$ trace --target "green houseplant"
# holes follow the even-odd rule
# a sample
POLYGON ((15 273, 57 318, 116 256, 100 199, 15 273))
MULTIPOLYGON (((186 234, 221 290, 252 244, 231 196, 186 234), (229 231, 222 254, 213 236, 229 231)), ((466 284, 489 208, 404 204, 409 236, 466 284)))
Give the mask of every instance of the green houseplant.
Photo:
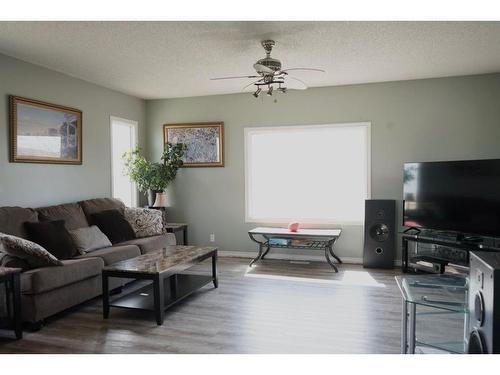
POLYGON ((178 170, 183 164, 182 157, 186 149, 186 145, 181 143, 174 144, 166 142, 165 147, 159 162, 153 162, 149 161, 142 155, 139 147, 123 155, 124 164, 125 168, 124 172, 136 183, 139 190, 144 193, 148 192, 148 201, 149 207, 153 205, 155 198, 157 192, 164 192, 167 187, 175 178, 178 170))

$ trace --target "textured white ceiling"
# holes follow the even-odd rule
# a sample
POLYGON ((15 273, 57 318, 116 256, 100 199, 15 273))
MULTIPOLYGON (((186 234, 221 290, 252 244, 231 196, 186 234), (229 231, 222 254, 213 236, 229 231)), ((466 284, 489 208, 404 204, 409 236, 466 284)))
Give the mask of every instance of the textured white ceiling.
POLYGON ((252 64, 265 55, 259 41, 270 37, 278 42, 271 56, 281 60, 284 68, 307 66, 326 69, 327 73, 301 73, 298 77, 308 82, 310 86, 325 86, 485 73, 500 71, 500 22, 0 22, 0 52, 33 63, 110 88, 142 98, 164 98, 236 93, 251 80, 210 81, 211 77, 254 73, 252 64))

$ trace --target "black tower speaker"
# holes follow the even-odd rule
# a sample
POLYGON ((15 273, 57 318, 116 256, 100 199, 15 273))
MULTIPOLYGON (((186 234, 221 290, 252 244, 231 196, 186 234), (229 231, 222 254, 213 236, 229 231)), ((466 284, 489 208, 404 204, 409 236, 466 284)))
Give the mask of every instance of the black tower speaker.
POLYGON ((470 253, 469 294, 469 332, 468 354, 500 354, 500 253, 496 252, 475 251, 470 253))
POLYGON ((396 207, 396 200, 365 200, 364 250, 363 257, 363 266, 369 268, 393 268, 394 266, 396 231, 395 215, 396 207))

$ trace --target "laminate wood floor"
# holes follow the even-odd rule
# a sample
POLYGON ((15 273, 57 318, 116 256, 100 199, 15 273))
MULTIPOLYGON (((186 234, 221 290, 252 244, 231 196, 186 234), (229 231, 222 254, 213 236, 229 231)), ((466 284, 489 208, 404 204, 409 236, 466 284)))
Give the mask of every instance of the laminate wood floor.
MULTIPOLYGON (((326 262, 292 262, 281 260, 264 260, 249 270, 249 259, 219 257, 219 288, 215 289, 210 284, 166 312, 164 326, 157 326, 152 315, 143 312, 111 308, 110 320, 103 320, 101 299, 97 298, 48 320, 45 326, 38 332, 25 332, 24 339, 17 341, 0 338, 0 353, 400 353, 401 299, 394 278, 399 270, 368 270, 356 265, 340 265, 338 274, 333 273, 326 262)), ((209 261, 197 267, 209 271, 209 261)))

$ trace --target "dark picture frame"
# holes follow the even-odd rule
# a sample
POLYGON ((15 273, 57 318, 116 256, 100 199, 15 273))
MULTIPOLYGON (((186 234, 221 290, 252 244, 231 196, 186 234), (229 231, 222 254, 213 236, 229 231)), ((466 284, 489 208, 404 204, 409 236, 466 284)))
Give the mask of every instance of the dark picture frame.
POLYGON ((10 162, 52 164, 69 164, 82 165, 82 111, 77 109, 17 96, 10 95, 9 99, 10 129, 10 162))
POLYGON ((199 123, 165 124, 163 127, 164 144, 168 143, 182 143, 186 144, 187 148, 183 158, 184 163, 182 167, 224 167, 224 122, 203 122, 199 123))

